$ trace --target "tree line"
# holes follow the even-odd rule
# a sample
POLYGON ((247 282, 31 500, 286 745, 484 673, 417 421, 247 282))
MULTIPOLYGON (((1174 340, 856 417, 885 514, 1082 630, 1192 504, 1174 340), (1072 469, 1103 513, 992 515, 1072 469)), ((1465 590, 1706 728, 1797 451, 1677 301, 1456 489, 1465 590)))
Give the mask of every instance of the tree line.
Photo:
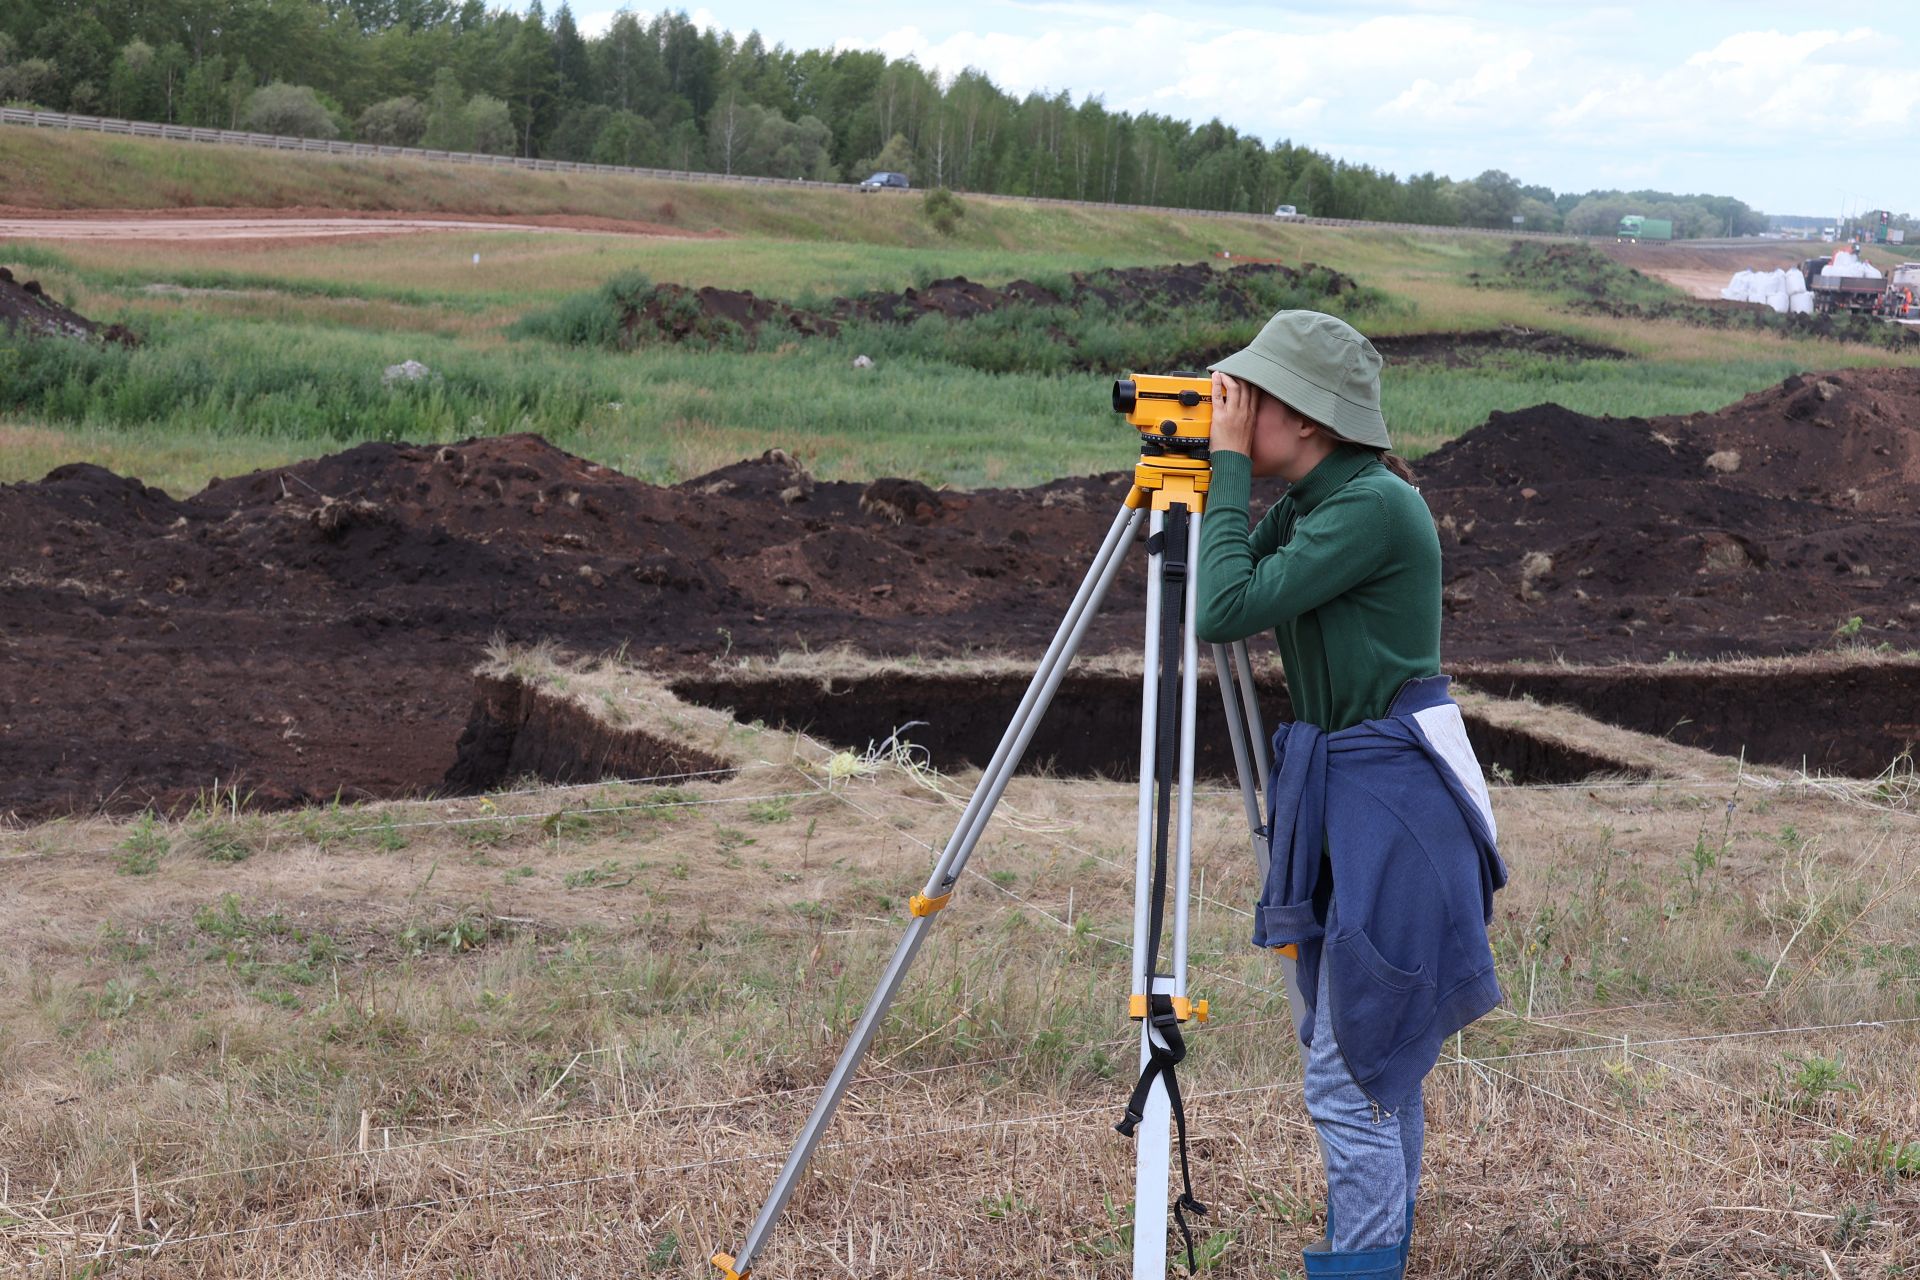
POLYGON ((1109 110, 1098 97, 1059 92, 1012 95, 975 68, 949 76, 869 50, 795 50, 696 26, 684 12, 619 13, 602 35, 584 36, 565 0, 550 18, 538 0, 524 13, 487 7, 484 0, 13 0, 0 11, 0 103, 162 122, 636 166, 837 181, 894 169, 931 188, 1257 213, 1292 204, 1301 215, 1606 234, 1626 212, 1673 219, 1678 236, 1742 234, 1765 230, 1765 217, 1733 197, 1652 192, 1558 193, 1494 170, 1460 181, 1429 172, 1403 177, 1283 139, 1269 144, 1216 119, 1198 125, 1164 115, 1109 110))

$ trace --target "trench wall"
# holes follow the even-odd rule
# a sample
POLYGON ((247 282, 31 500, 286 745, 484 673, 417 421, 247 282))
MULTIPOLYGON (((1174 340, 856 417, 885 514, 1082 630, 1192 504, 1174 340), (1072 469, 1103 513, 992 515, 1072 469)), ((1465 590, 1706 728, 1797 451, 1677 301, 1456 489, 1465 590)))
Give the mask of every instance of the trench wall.
POLYGON ((604 778, 637 778, 730 769, 730 763, 703 751, 635 727, 608 723, 572 700, 506 675, 476 675, 474 704, 442 787, 448 792, 469 794, 503 787, 528 776, 552 783, 590 782, 604 778))
MULTIPOLYGON (((812 676, 684 677, 672 682, 672 693, 687 701, 726 709, 742 720, 761 720, 855 749, 884 739, 897 728, 920 721, 904 736, 927 751, 933 764, 942 770, 987 764, 1027 688, 1029 675, 954 675, 881 672, 825 684, 812 676)), ((1131 779, 1138 776, 1140 684, 1138 677, 1096 672, 1070 672, 1039 725, 1022 763, 1023 770, 1131 779)), ((1468 713, 1467 732, 1484 765, 1508 770, 1517 782, 1563 782, 1621 770, 1620 764, 1605 757, 1487 723, 1468 713)), ((1208 672, 1201 676, 1194 765, 1199 776, 1230 781, 1236 776, 1219 688, 1208 672)), ((1262 713, 1268 728, 1292 716, 1283 685, 1272 683, 1261 686, 1262 713)))
POLYGON ((1861 777, 1874 777, 1920 737, 1920 661, 1890 661, 1879 663, 1762 664, 1708 668, 1681 664, 1590 669, 1531 666, 1461 668, 1455 673, 1463 682, 1488 695, 1569 705, 1598 720, 1720 754, 1788 768, 1861 777))

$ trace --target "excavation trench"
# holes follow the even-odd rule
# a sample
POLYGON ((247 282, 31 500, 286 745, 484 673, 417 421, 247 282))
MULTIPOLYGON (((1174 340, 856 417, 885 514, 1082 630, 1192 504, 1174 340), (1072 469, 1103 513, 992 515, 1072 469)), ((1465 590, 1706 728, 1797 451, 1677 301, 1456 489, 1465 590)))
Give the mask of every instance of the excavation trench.
MULTIPOLYGON (((1561 705, 1601 722, 1682 747, 1812 772, 1871 777, 1880 773, 1920 735, 1920 660, 1832 658, 1720 664, 1627 664, 1598 668, 1508 664, 1455 668, 1462 686, 1494 697, 1561 705)), ((680 698, 856 749, 884 740, 898 728, 941 769, 984 765, 991 757, 1031 678, 1027 673, 923 673, 886 669, 862 675, 733 674, 679 677, 670 686, 680 698)), ((1133 777, 1138 769, 1140 684, 1137 674, 1081 669, 1068 674, 1034 734, 1022 768, 1075 776, 1133 777)), ((1600 774, 1646 774, 1644 758, 1578 736, 1527 725, 1463 698, 1468 735, 1488 772, 1522 783, 1569 782, 1600 774)), ((1194 762, 1203 777, 1231 779, 1235 768, 1218 688, 1209 670, 1202 674, 1194 762)), ((1292 715, 1283 682, 1267 676, 1260 689, 1264 722, 1271 727, 1292 715)))
MULTIPOLYGON (((891 670, 858 676, 768 675, 685 677, 672 682, 672 691, 683 700, 729 711, 736 719, 780 726, 859 751, 895 735, 925 751, 932 766, 945 771, 983 766, 990 760, 1029 683, 1030 675, 1015 671, 990 674, 924 674, 891 670)), ((1141 684, 1137 674, 1079 670, 1066 676, 1036 730, 1022 762, 1022 771, 1085 777, 1134 778, 1139 768, 1141 684)), ((1599 773, 1641 773, 1631 762, 1492 721, 1468 711, 1467 730, 1484 765, 1525 782, 1570 782, 1599 773)), ((1196 774, 1215 781, 1234 779, 1234 761, 1219 689, 1210 672, 1201 676, 1195 746, 1196 774)), ((1263 720, 1270 727, 1292 715, 1283 687, 1268 683, 1261 690, 1263 720)))

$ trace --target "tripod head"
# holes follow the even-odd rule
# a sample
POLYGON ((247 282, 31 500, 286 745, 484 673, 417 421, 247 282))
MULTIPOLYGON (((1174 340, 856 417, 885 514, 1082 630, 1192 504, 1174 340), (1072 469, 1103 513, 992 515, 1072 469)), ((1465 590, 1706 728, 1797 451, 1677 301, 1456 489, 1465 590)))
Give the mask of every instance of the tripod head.
POLYGON ((1163 511, 1177 501, 1196 513, 1202 509, 1210 478, 1211 380, 1205 374, 1185 370, 1163 375, 1135 375, 1114 381, 1112 405, 1140 433, 1141 447, 1129 507, 1148 505, 1163 511))

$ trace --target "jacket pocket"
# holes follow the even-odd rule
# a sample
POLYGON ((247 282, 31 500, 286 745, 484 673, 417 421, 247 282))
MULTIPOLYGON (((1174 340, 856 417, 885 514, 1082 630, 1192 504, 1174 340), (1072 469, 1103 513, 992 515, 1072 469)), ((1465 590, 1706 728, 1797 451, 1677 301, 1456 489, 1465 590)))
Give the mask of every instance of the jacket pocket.
POLYGON ((1409 971, 1387 962, 1362 929, 1350 929, 1331 937, 1327 942, 1328 986, 1336 1041, 1356 1081, 1363 1085, 1380 1074, 1394 1054, 1432 1019, 1435 982, 1425 966, 1409 971))

